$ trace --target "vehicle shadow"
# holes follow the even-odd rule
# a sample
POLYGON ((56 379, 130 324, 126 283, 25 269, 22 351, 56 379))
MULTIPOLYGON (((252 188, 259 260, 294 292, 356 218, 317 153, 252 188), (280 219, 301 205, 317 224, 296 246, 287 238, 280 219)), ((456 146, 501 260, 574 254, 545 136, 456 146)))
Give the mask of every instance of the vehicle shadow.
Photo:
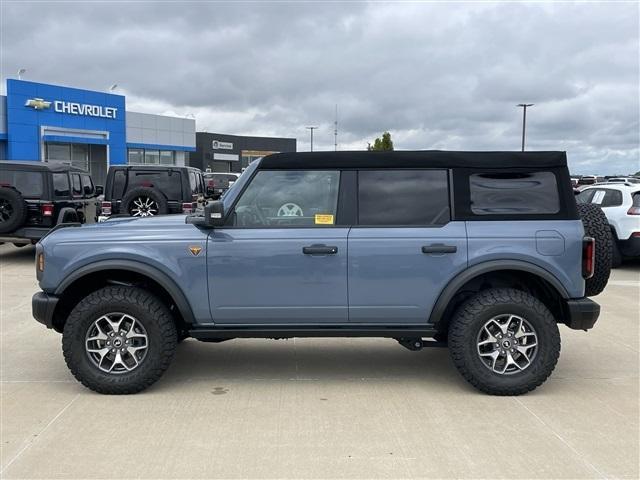
POLYGON ((35 246, 31 245, 27 245, 23 247, 17 247, 12 244, 0 245, 0 263, 10 261, 14 264, 23 264, 32 263, 34 260, 35 250, 35 246))
POLYGON ((426 348, 417 352, 407 350, 391 339, 324 339, 256 340, 238 339, 216 344, 189 339, 179 345, 171 367, 156 387, 162 390, 191 385, 219 386, 226 383, 246 383, 263 380, 276 381, 316 381, 334 383, 361 381, 402 382, 423 385, 430 383, 437 384, 439 390, 474 391, 459 375, 451 362, 447 348, 426 348))

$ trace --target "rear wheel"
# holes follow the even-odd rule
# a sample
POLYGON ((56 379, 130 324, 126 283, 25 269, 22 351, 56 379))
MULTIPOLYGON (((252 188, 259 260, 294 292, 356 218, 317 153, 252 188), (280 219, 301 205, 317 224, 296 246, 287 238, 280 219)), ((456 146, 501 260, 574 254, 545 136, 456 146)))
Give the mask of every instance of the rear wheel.
POLYGON ((554 369, 560 353, 560 337, 556 321, 543 303, 528 293, 513 289, 491 289, 479 293, 466 302, 456 313, 449 327, 448 343, 454 364, 466 380, 479 390, 494 395, 519 395, 535 389, 545 381, 554 369))
POLYGON ((73 375, 85 386, 99 393, 112 394, 126 394, 139 392, 157 381, 169 365, 173 357, 177 342, 176 328, 170 313, 159 299, 143 289, 117 286, 104 288, 92 293, 79 302, 69 316, 63 330, 63 351, 66 362, 73 375))
POLYGON ((0 233, 6 233, 15 231, 25 223, 27 216, 27 206, 21 194, 16 190, 12 188, 0 187, 0 233))

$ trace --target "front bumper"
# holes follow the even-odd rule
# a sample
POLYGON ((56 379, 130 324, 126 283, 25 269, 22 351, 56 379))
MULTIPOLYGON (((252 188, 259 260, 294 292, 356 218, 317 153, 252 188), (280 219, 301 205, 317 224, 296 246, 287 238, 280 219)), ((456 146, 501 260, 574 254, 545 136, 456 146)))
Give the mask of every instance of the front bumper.
POLYGON ((34 318, 48 328, 53 328, 53 314, 59 298, 53 295, 50 295, 41 291, 34 294, 32 298, 32 314, 34 318))
POLYGON ((583 298, 579 299, 571 299, 566 301, 568 317, 566 318, 564 322, 569 328, 577 330, 587 330, 592 328, 598 319, 600 312, 600 305, 588 298, 583 298))

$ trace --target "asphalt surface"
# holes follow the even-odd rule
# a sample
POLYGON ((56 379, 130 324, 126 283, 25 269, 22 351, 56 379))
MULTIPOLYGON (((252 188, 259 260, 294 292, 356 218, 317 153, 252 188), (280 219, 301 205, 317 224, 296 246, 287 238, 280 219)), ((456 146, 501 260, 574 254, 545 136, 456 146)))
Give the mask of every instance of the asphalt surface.
POLYGON ((35 322, 31 316, 31 296, 37 289, 32 248, 0 247, 0 478, 517 478, 639 478, 639 377, 640 262, 615 270, 606 291, 596 299, 603 307, 597 327, 587 333, 562 328, 562 354, 553 376, 538 390, 518 398, 491 397, 475 391, 456 372, 445 349, 434 348, 411 353, 390 339, 235 340, 215 345, 188 340, 179 345, 173 364, 161 380, 145 393, 131 396, 101 396, 86 389, 73 379, 63 360, 59 335, 35 322))

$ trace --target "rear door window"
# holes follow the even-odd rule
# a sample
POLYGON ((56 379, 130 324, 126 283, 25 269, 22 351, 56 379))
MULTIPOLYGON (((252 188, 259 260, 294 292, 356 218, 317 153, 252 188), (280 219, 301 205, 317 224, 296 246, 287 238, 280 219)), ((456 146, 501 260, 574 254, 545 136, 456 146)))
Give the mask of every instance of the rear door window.
POLYGON ((13 170, 3 168, 0 171, 0 186, 14 187, 23 197, 32 198, 39 198, 43 195, 44 181, 43 172, 37 171, 13 170))
POLYGON ((576 202, 582 204, 586 203, 590 203, 596 191, 596 189, 589 189, 581 192, 576 196, 576 202))
POLYGON ((358 219, 360 225, 377 226, 436 226, 446 224, 450 219, 449 193, 447 172, 443 170, 363 170, 358 173, 358 219))
POLYGON ((129 191, 134 188, 141 187, 155 188, 160 191, 166 196, 168 200, 174 201, 178 201, 182 200, 182 190, 181 175, 179 171, 169 170, 170 171, 133 170, 129 170, 129 179, 127 189, 129 191))
POLYGON ((54 195, 57 197, 70 197, 70 190, 69 177, 67 173, 53 173, 52 176, 53 177, 54 195))
POLYGON ((473 174, 469 176, 470 188, 471 212, 476 215, 501 215, 554 214, 560 212, 560 202, 556 177, 553 172, 495 172, 473 174))

